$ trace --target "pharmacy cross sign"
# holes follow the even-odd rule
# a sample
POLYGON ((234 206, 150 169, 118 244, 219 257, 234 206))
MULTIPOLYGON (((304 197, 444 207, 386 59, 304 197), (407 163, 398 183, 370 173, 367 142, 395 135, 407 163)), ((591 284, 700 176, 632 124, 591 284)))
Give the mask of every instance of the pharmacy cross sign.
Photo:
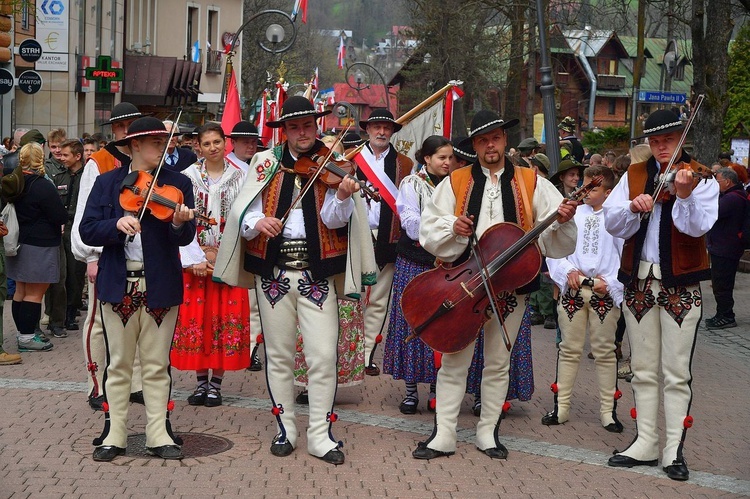
POLYGON ((101 92, 105 93, 110 92, 111 82, 118 81, 123 81, 124 71, 122 68, 116 68, 112 67, 112 60, 110 56, 105 56, 101 55, 97 57, 95 66, 85 68, 85 79, 96 81, 96 92, 101 92))

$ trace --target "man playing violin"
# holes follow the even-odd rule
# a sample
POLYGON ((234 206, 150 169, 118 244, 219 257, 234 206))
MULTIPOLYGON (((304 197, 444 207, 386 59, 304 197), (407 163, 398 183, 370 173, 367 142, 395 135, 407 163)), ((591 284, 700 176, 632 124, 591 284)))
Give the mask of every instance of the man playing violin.
MULTIPOLYGON (((538 242, 543 254, 553 258, 563 258, 574 251, 577 231, 573 218, 577 202, 564 200, 552 183, 536 175, 532 169, 513 166, 510 157, 505 154, 507 139, 506 129, 518 124, 518 119, 504 121, 491 111, 479 111, 472 120, 470 135, 478 159, 472 165, 453 171, 447 181, 440 182, 423 212, 419 239, 423 247, 442 261, 457 264, 472 258, 472 236, 480 238, 488 228, 501 222, 515 222, 528 232, 537 222, 558 214, 558 218, 539 237, 538 242)), ((538 287, 538 275, 530 284, 510 292, 499 292, 495 302, 498 313, 502 315, 502 324, 495 315, 484 325, 484 366, 481 388, 482 410, 476 433, 476 447, 490 458, 506 459, 509 451, 498 439, 500 421, 508 407, 504 404, 509 384, 510 347, 515 341, 526 308, 527 294, 538 287), (510 344, 506 347, 502 338, 505 333, 510 344)), ((456 448, 456 431, 458 415, 465 391, 467 372, 471 363, 475 347, 472 341, 467 347, 456 353, 444 354, 437 378, 437 404, 435 429, 427 442, 421 442, 412 454, 416 459, 432 459, 453 454, 456 448)))
POLYGON ((139 350, 142 367, 143 393, 146 409, 146 449, 148 453, 166 459, 182 459, 181 440, 173 435, 168 417, 173 405, 170 401, 171 379, 169 368, 169 352, 179 307, 183 300, 183 287, 179 248, 191 243, 195 235, 192 183, 183 175, 162 168, 155 180, 158 185, 173 186, 182 192, 184 202, 176 205, 171 220, 164 221, 156 218, 147 210, 139 220, 139 214, 124 211, 121 196, 137 194, 122 189, 123 180, 131 172, 150 172, 160 164, 168 134, 163 123, 154 117, 141 117, 129 126, 127 136, 117 144, 129 146, 132 156, 131 168, 119 168, 98 177, 88 198, 80 226, 81 239, 84 244, 104 247, 99 260, 96 286, 107 351, 107 364, 104 376, 105 416, 105 429, 95 441, 94 461, 109 461, 125 453, 127 438, 127 420, 129 393, 135 352, 139 350))
POLYGON ((228 217, 214 270, 214 279, 234 286, 255 287, 263 330, 267 365, 266 375, 278 431, 272 442, 271 453, 279 457, 289 456, 297 446, 298 432, 296 424, 293 373, 298 323, 303 340, 308 372, 309 407, 308 453, 334 465, 342 464, 345 458, 338 442, 332 436, 332 424, 337 418, 332 408, 337 385, 337 343, 339 327, 337 299, 347 294, 360 294, 364 274, 374 278, 374 255, 370 265, 364 266, 360 251, 372 251, 363 199, 351 195, 361 188, 354 178, 345 178, 336 189, 295 172, 296 162, 304 163, 323 150, 323 143, 316 139, 316 119, 331 112, 317 112, 307 98, 296 96, 288 99, 283 105, 280 118, 268 126, 284 128, 287 141, 271 149, 255 155, 250 165, 248 177, 228 217), (294 202, 301 192, 305 193, 298 204, 294 202))
POLYGON ((657 426, 659 403, 659 365, 664 378, 663 396, 666 425, 666 444, 661 453, 662 468, 672 480, 688 480, 689 472, 682 452, 687 430, 691 426, 692 380, 691 366, 697 330, 702 313, 700 281, 710 279, 709 263, 704 236, 717 220, 719 188, 716 181, 695 179, 695 174, 708 171, 681 149, 681 133, 686 125, 670 110, 658 110, 648 117, 643 129, 653 156, 644 162, 631 165, 604 204, 605 226, 612 235, 625 239, 619 279, 625 286, 623 313, 630 339, 635 406, 631 414, 637 421, 637 438, 623 451, 611 457, 607 463, 613 467, 657 466, 659 456, 657 426), (674 155, 677 170, 670 195, 654 200, 652 194, 674 155))

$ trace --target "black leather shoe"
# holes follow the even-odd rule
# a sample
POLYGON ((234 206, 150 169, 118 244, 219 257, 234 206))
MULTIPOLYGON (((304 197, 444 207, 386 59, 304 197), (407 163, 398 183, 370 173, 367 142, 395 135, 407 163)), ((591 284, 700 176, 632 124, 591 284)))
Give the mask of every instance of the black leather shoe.
POLYGON ((295 399, 295 403, 302 405, 309 405, 309 395, 307 390, 305 390, 299 394, 295 399))
POLYGON ((417 410, 418 399, 411 399, 407 398, 399 405, 399 409, 401 413, 407 415, 411 415, 416 414, 417 410), (414 402, 412 403, 407 403, 407 400, 414 402))
POLYGON ((292 444, 288 441, 281 443, 274 441, 270 448, 271 454, 277 457, 285 457, 290 455, 294 450, 292 444))
POLYGON ((142 404, 140 405, 145 405, 143 391, 138 391, 130 394, 129 401, 133 403, 142 404))
POLYGON ((558 425, 560 424, 558 420, 558 418, 556 414, 552 412, 551 412, 543 416, 541 420, 542 424, 550 426, 551 425, 558 425))
POLYGON ((628 456, 620 454, 616 454, 608 459, 608 465, 612 467, 622 467, 631 468, 635 466, 657 466, 658 462, 658 459, 650 460, 638 460, 628 456))
POLYGON ((412 452, 412 456, 416 459, 429 460, 441 457, 449 456, 454 454, 454 452, 445 452, 436 450, 429 448, 425 442, 419 442, 417 448, 412 452))
POLYGON ((180 447, 176 445, 163 445, 165 446, 153 447, 146 447, 147 454, 161 458, 167 460, 179 460, 183 459, 183 454, 180 447))
POLYGON ((201 387, 195 390, 194 393, 189 396, 187 400, 190 406, 205 406, 207 393, 206 389, 201 387))
POLYGON ((214 388, 210 388, 206 396, 205 403, 205 407, 217 407, 222 405, 222 398, 220 390, 214 388))
POLYGON ((262 371, 263 367, 263 365, 257 353, 252 356, 251 360, 251 364, 248 370, 252 372, 257 372, 262 371))
POLYGON ((479 401, 475 401, 472 408, 472 412, 476 417, 480 417, 481 415, 481 408, 482 404, 480 399, 479 401))
POLYGON ((125 454, 126 450, 127 449, 114 446, 100 446, 96 447, 93 453, 93 460, 99 462, 109 462, 113 460, 116 456, 125 454))
POLYGON ((97 397, 89 397, 88 399, 88 403, 91 408, 96 411, 103 411, 103 404, 106 400, 104 396, 105 395, 101 395, 97 397))
POLYGON ((508 454, 508 450, 502 444, 498 444, 498 446, 493 448, 483 449, 485 450, 479 449, 479 450, 489 457, 493 459, 507 459, 508 454))
POLYGON ((604 427, 605 430, 612 433, 622 433, 624 428, 622 424, 618 421, 613 422, 615 423, 611 423, 604 427))
POLYGON ((672 464, 663 468, 663 469, 667 474, 669 478, 675 480, 680 481, 684 481, 688 480, 689 476, 689 472, 685 460, 681 461, 675 460, 672 464))
POLYGON ((345 461, 345 456, 343 452, 337 448, 336 448, 327 452, 324 456, 320 457, 320 459, 330 464, 337 465, 342 465, 345 461))
POLYGON ((380 374, 380 370, 378 366, 374 364, 370 364, 370 365, 365 367, 365 374, 369 376, 379 376, 380 374))

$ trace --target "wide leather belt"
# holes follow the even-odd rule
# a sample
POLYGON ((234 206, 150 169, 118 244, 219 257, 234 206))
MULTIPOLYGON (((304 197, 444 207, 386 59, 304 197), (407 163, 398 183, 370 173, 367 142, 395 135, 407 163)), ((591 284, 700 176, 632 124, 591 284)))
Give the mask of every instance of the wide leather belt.
POLYGON ((145 270, 141 269, 142 270, 127 270, 126 273, 126 277, 129 278, 141 278, 145 276, 145 270))
POLYGON ((585 278, 581 280, 581 285, 588 286, 592 288, 594 287, 595 283, 595 282, 594 278, 585 278))
POLYGON ((306 240, 300 239, 284 239, 281 244, 277 266, 281 268, 299 270, 305 269, 309 267, 309 254, 306 240))

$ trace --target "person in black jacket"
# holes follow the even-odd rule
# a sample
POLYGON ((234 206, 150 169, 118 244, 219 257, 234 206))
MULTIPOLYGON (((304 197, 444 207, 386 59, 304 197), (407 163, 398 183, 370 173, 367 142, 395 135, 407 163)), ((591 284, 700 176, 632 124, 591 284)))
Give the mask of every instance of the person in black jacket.
POLYGON ((62 225, 66 223, 68 216, 54 185, 45 178, 44 151, 38 143, 29 143, 22 147, 19 154, 19 169, 2 179, 2 194, 6 201, 14 203, 19 226, 19 247, 16 256, 8 256, 6 260, 8 276, 16 281, 16 289, 12 305, 12 315, 18 331, 18 348, 20 352, 39 351, 49 351, 54 347, 47 339, 33 332, 41 317, 41 302, 50 283, 58 282, 60 274, 60 252, 62 225))
POLYGON ((711 261, 711 277, 713 292, 716 303, 716 314, 705 321, 707 329, 722 329, 736 327, 735 315, 733 309, 734 303, 733 292, 739 261, 744 251, 742 244, 738 235, 742 230, 744 218, 748 216, 748 199, 736 172, 731 167, 723 167, 718 170, 715 176, 720 188, 718 220, 707 234, 707 247, 711 261))

